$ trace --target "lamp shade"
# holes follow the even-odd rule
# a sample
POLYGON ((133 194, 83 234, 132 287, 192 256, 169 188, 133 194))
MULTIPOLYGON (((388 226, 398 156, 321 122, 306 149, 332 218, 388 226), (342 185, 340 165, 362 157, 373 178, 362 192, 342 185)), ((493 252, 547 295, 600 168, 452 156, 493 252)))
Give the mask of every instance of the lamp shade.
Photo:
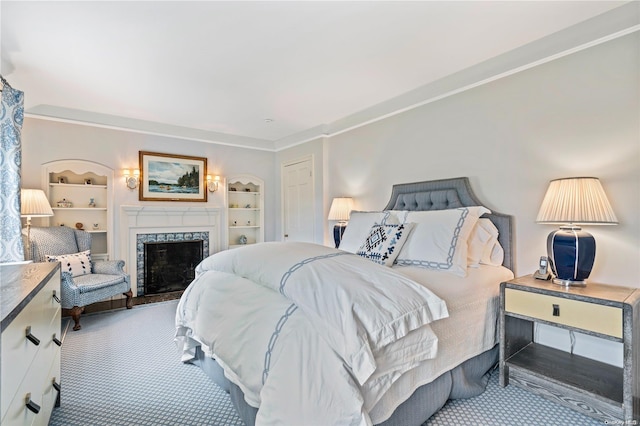
POLYGON ((617 224, 618 222, 599 180, 593 177, 577 177, 552 180, 544 198, 536 220, 538 223, 559 224, 617 224))
POLYGON ((53 211, 45 194, 41 189, 21 189, 21 216, 26 217, 42 217, 53 216, 53 211))
POLYGON ((555 277, 554 282, 564 285, 585 285, 594 263, 596 248, 594 236, 583 230, 578 225, 586 224, 590 225, 617 224, 617 219, 598 179, 592 177, 562 178, 551 181, 542 203, 537 219, 537 223, 561 224, 560 229, 550 233, 547 239, 547 248, 549 264, 555 277))
POLYGON ((340 197, 338 198, 334 198, 331 205, 328 217, 328 220, 343 221, 349 221, 350 213, 353 208, 353 199, 349 197, 340 197))
POLYGON ((335 247, 338 248, 340 244, 343 235, 346 228, 346 221, 348 221, 353 207, 353 199, 349 197, 339 197, 333 199, 328 216, 328 220, 339 221, 334 227, 333 232, 335 247))

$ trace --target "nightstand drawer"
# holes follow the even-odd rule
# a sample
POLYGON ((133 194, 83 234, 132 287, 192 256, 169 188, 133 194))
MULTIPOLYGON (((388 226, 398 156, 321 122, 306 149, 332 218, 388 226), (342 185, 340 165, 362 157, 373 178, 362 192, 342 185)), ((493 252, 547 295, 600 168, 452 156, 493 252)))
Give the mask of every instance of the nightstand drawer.
POLYGON ((555 323, 603 334, 622 339, 623 320, 623 313, 621 308, 591 303, 587 302, 506 288, 505 293, 505 311, 555 323), (555 314, 554 316, 554 305, 558 305, 555 314))

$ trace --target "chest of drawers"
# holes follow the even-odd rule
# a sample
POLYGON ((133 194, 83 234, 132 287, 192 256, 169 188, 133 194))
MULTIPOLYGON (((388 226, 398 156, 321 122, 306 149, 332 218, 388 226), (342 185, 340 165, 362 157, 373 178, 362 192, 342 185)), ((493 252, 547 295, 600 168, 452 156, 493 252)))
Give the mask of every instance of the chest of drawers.
POLYGON ((0 308, 1 317, 0 354, 0 423, 4 426, 21 425, 47 425, 52 411, 59 398, 60 382, 61 310, 59 301, 60 291, 60 263, 32 263, 23 265, 0 266, 0 273, 2 274, 0 308))

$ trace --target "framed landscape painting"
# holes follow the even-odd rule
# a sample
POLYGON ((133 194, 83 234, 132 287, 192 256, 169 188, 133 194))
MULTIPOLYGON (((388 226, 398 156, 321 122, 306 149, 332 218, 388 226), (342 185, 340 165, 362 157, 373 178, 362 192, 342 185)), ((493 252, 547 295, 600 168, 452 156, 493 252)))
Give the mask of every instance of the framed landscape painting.
POLYGON ((206 177, 207 159, 203 157, 198 157, 139 151, 139 166, 141 174, 141 183, 139 187, 139 201, 182 201, 207 202, 206 177))

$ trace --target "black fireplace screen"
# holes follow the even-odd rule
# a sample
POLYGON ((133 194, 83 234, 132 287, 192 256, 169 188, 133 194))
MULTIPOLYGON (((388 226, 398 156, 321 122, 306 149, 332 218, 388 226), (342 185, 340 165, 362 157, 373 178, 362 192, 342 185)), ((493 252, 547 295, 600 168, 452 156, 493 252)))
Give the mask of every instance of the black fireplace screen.
POLYGON ((203 257, 203 240, 193 240, 191 241, 155 242, 144 243, 144 294, 149 295, 184 290, 195 277, 195 268, 203 257))

